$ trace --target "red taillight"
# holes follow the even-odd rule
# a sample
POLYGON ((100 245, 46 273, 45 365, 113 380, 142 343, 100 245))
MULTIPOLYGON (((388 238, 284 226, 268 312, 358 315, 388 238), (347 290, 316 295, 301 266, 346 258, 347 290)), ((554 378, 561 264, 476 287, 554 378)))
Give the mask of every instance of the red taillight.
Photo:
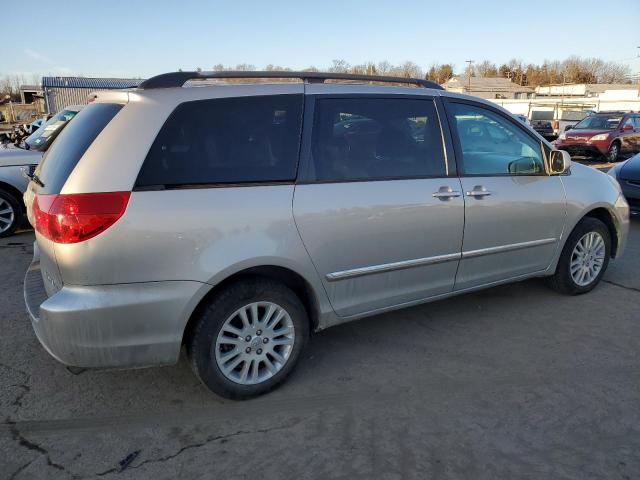
POLYGON ((115 223, 124 213, 130 197, 130 192, 110 192, 106 193, 36 195, 33 204, 33 214, 36 231, 56 243, 75 243, 87 240, 101 233, 115 223))

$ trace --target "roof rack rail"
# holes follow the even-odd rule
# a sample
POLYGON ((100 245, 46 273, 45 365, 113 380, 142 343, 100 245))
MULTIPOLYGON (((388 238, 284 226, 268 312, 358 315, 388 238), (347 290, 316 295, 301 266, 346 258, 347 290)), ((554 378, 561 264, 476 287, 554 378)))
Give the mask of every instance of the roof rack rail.
POLYGON ((147 90, 152 89, 180 87, 190 80, 237 78, 296 78, 302 80, 306 83, 322 83, 326 80, 340 80, 388 83, 402 83, 411 84, 426 88, 444 90, 441 86, 433 81, 415 78, 339 73, 284 71, 219 71, 201 72, 194 71, 190 72, 174 72, 158 75, 141 82, 138 88, 147 90))

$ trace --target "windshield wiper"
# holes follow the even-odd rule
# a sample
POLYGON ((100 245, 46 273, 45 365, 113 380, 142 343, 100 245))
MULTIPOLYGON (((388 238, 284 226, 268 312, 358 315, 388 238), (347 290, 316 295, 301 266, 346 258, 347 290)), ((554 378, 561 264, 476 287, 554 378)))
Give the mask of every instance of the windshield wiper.
POLYGON ((22 171, 23 175, 31 181, 32 181, 44 189, 45 185, 39 178, 35 173, 31 173, 29 172, 29 168, 24 168, 23 166, 22 171))

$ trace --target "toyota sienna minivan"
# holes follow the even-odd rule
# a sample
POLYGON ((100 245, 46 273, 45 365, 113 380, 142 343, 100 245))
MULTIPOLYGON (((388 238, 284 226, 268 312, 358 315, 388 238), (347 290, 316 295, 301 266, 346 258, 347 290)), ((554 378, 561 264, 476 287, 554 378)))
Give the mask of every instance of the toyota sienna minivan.
POLYGON ((575 163, 502 108, 478 98, 448 92, 425 80, 299 72, 176 72, 150 78, 133 91, 101 92, 58 137, 34 173, 24 197, 36 235, 34 258, 25 278, 25 299, 37 337, 50 354, 63 363, 77 367, 124 368, 177 363, 183 345, 195 373, 210 390, 228 398, 247 398, 271 390, 291 373, 310 333, 347 321, 526 278, 544 276, 555 290, 568 294, 587 293, 599 283, 611 258, 622 254, 628 230, 628 207, 614 178, 575 163), (298 81, 266 83, 277 76, 298 81))

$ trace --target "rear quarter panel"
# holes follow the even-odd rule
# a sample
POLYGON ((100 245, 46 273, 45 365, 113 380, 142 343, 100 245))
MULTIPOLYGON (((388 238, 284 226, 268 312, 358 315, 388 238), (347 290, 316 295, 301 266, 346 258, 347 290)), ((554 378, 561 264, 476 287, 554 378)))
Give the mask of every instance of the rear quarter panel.
POLYGON ((321 316, 332 311, 319 278, 302 243, 294 222, 292 212, 293 184, 264 186, 186 189, 159 191, 133 192, 124 216, 105 232, 87 241, 76 244, 56 245, 56 258, 64 284, 93 285, 141 282, 190 280, 215 285, 237 272, 255 266, 278 266, 290 269, 305 278, 315 293, 321 316))

